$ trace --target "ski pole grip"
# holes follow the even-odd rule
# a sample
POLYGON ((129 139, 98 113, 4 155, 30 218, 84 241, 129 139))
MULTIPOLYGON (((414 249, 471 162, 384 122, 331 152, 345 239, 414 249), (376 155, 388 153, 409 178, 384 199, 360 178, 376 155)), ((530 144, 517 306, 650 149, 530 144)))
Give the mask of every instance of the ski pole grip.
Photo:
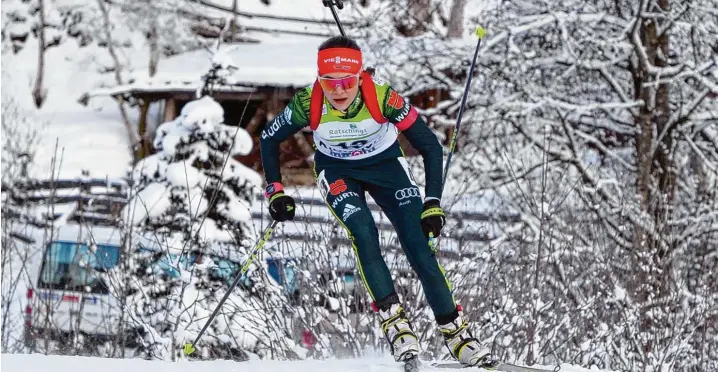
POLYGON ((322 0, 324 6, 326 7, 330 7, 333 5, 337 7, 337 9, 342 10, 343 8, 343 0, 322 0))
POLYGON ((476 35, 481 39, 482 38, 486 35, 486 31, 483 27, 479 26, 478 26, 475 31, 476 35))

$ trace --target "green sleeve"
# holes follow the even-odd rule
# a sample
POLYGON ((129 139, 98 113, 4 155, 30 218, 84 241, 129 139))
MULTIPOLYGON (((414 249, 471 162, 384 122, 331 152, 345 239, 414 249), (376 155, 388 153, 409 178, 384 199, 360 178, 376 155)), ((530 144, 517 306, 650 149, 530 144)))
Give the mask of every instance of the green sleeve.
POLYGON ((442 170, 443 160, 443 149, 436 136, 420 116, 413 124, 402 133, 408 141, 422 156, 425 169, 425 195, 427 199, 434 198, 441 200, 443 171, 442 170))
POLYGON ((425 169, 425 194, 427 199, 435 198, 440 200, 442 191, 443 165, 443 149, 435 134, 418 114, 415 108, 397 92, 388 85, 380 85, 377 97, 380 101, 382 112, 386 118, 396 126, 398 130, 402 132, 408 141, 422 156, 425 169))
POLYGON ((308 87, 301 90, 295 94, 289 104, 285 107, 284 111, 268 122, 261 134, 260 143, 261 158, 267 184, 275 182, 281 182, 280 162, 279 155, 281 143, 309 124, 309 108, 311 96, 311 88, 308 87))

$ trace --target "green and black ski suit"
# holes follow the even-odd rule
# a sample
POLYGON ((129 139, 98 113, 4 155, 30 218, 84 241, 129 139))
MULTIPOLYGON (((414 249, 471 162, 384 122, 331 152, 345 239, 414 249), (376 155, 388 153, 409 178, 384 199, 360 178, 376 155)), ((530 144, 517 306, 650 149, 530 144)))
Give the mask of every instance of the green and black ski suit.
MULTIPOLYGON (((426 296, 435 316, 444 317, 456 311, 451 285, 421 229, 422 198, 397 139, 399 131, 423 157, 426 177, 425 197, 440 199, 442 174, 442 148, 435 135, 408 102, 387 84, 376 80, 368 82, 375 88, 377 105, 368 107, 361 91, 345 113, 335 110, 322 95, 321 118, 314 126, 315 167, 314 172, 317 184, 337 221, 344 226, 354 249, 360 274, 373 300, 379 303, 395 293, 390 272, 381 254, 377 228, 365 198, 365 192, 369 193, 392 223, 410 264, 419 277, 426 296), (382 124, 377 122, 369 112, 377 107, 388 121, 382 124)), ((310 124, 310 106, 313 86, 309 86, 297 92, 284 111, 267 124, 261 135, 260 147, 267 185, 281 180, 279 157, 280 143, 310 124)))

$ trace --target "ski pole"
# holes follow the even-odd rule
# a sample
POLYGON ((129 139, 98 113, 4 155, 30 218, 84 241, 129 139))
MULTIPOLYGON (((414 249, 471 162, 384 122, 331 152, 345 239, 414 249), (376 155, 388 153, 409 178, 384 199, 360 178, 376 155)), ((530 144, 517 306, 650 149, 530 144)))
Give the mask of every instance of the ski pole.
POLYGON ((449 152, 444 170, 441 193, 443 193, 443 189, 448 175, 448 171, 453 153, 455 149, 461 121, 468 94, 469 89, 476 63, 478 54, 482 39, 486 33, 482 26, 477 27, 475 32, 478 37, 478 41, 474 53, 467 78, 462 98, 459 109, 458 115, 449 148, 449 152))
MULTIPOLYGON (((339 10, 342 10, 344 6, 343 4, 343 0, 322 0, 324 6, 329 7, 331 10, 336 23, 342 36, 346 37, 346 35, 342 25, 338 17, 338 15, 334 8, 335 5, 339 10)), ((375 67, 367 66, 364 70, 373 76, 375 71, 375 67)))
POLYGON ((346 36, 346 35, 340 21, 338 17, 338 15, 334 7, 335 5, 339 10, 343 9, 343 0, 322 0, 323 4, 325 7, 329 7, 331 11, 337 25, 342 36, 346 36))
MULTIPOLYGON (((480 26, 476 28, 475 32, 478 37, 478 41, 475 49, 467 78, 460 105, 457 119, 450 143, 448 157, 444 169, 440 194, 441 196, 443 194, 443 190, 448 176, 448 171, 456 145, 462 117, 467 98, 470 85, 482 40, 486 33, 485 29, 480 26)), ((435 237, 430 233, 430 244, 433 249, 436 244, 435 237)))
POLYGON ((278 222, 275 219, 264 231, 261 239, 257 243, 250 253, 249 257, 242 267, 239 273, 222 298, 209 318, 204 325, 200 332, 192 343, 185 344, 184 349, 184 354, 189 355, 195 351, 195 346, 201 337, 218 313, 222 306, 233 290, 238 284, 242 277, 245 275, 251 264, 256 258, 257 253, 259 252, 270 238, 278 222))

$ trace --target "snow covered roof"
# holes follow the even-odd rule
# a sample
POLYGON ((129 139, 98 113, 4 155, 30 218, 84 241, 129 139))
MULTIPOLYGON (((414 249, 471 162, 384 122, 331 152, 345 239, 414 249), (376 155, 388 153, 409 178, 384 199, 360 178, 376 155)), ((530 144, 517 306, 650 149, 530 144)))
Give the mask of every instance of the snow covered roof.
MULTIPOLYGON (((236 68, 228 78, 233 83, 216 87, 215 91, 230 92, 254 92, 258 87, 299 88, 311 84, 316 76, 316 50, 324 38, 306 37, 284 37, 251 44, 228 44, 219 48, 236 68)), ((95 89, 88 96, 131 94, 143 92, 194 92, 202 86, 202 75, 210 69, 212 56, 208 50, 196 50, 161 60, 156 74, 150 78, 147 70, 140 70, 130 79, 131 83, 110 88, 95 89)))
MULTIPOLYGON (((243 30, 241 36, 249 40, 255 40, 260 43, 237 44, 237 49, 229 54, 240 69, 234 74, 235 84, 215 88, 219 92, 255 92, 257 86, 285 88, 296 88, 310 84, 313 80, 316 48, 327 37, 339 33, 330 9, 317 0, 236 1, 232 0, 200 0, 184 5, 187 9, 210 18, 234 18, 243 30)), ((127 84, 106 88, 95 89, 85 94, 80 99, 81 103, 94 96, 112 96, 122 94, 158 93, 162 92, 181 93, 194 93, 202 84, 201 77, 210 65, 209 51, 199 50, 160 60, 157 74, 150 79, 148 69, 136 70, 127 80, 127 84)), ((353 2, 344 2, 344 9, 337 12, 341 21, 346 28, 357 21, 359 13, 353 2)))

